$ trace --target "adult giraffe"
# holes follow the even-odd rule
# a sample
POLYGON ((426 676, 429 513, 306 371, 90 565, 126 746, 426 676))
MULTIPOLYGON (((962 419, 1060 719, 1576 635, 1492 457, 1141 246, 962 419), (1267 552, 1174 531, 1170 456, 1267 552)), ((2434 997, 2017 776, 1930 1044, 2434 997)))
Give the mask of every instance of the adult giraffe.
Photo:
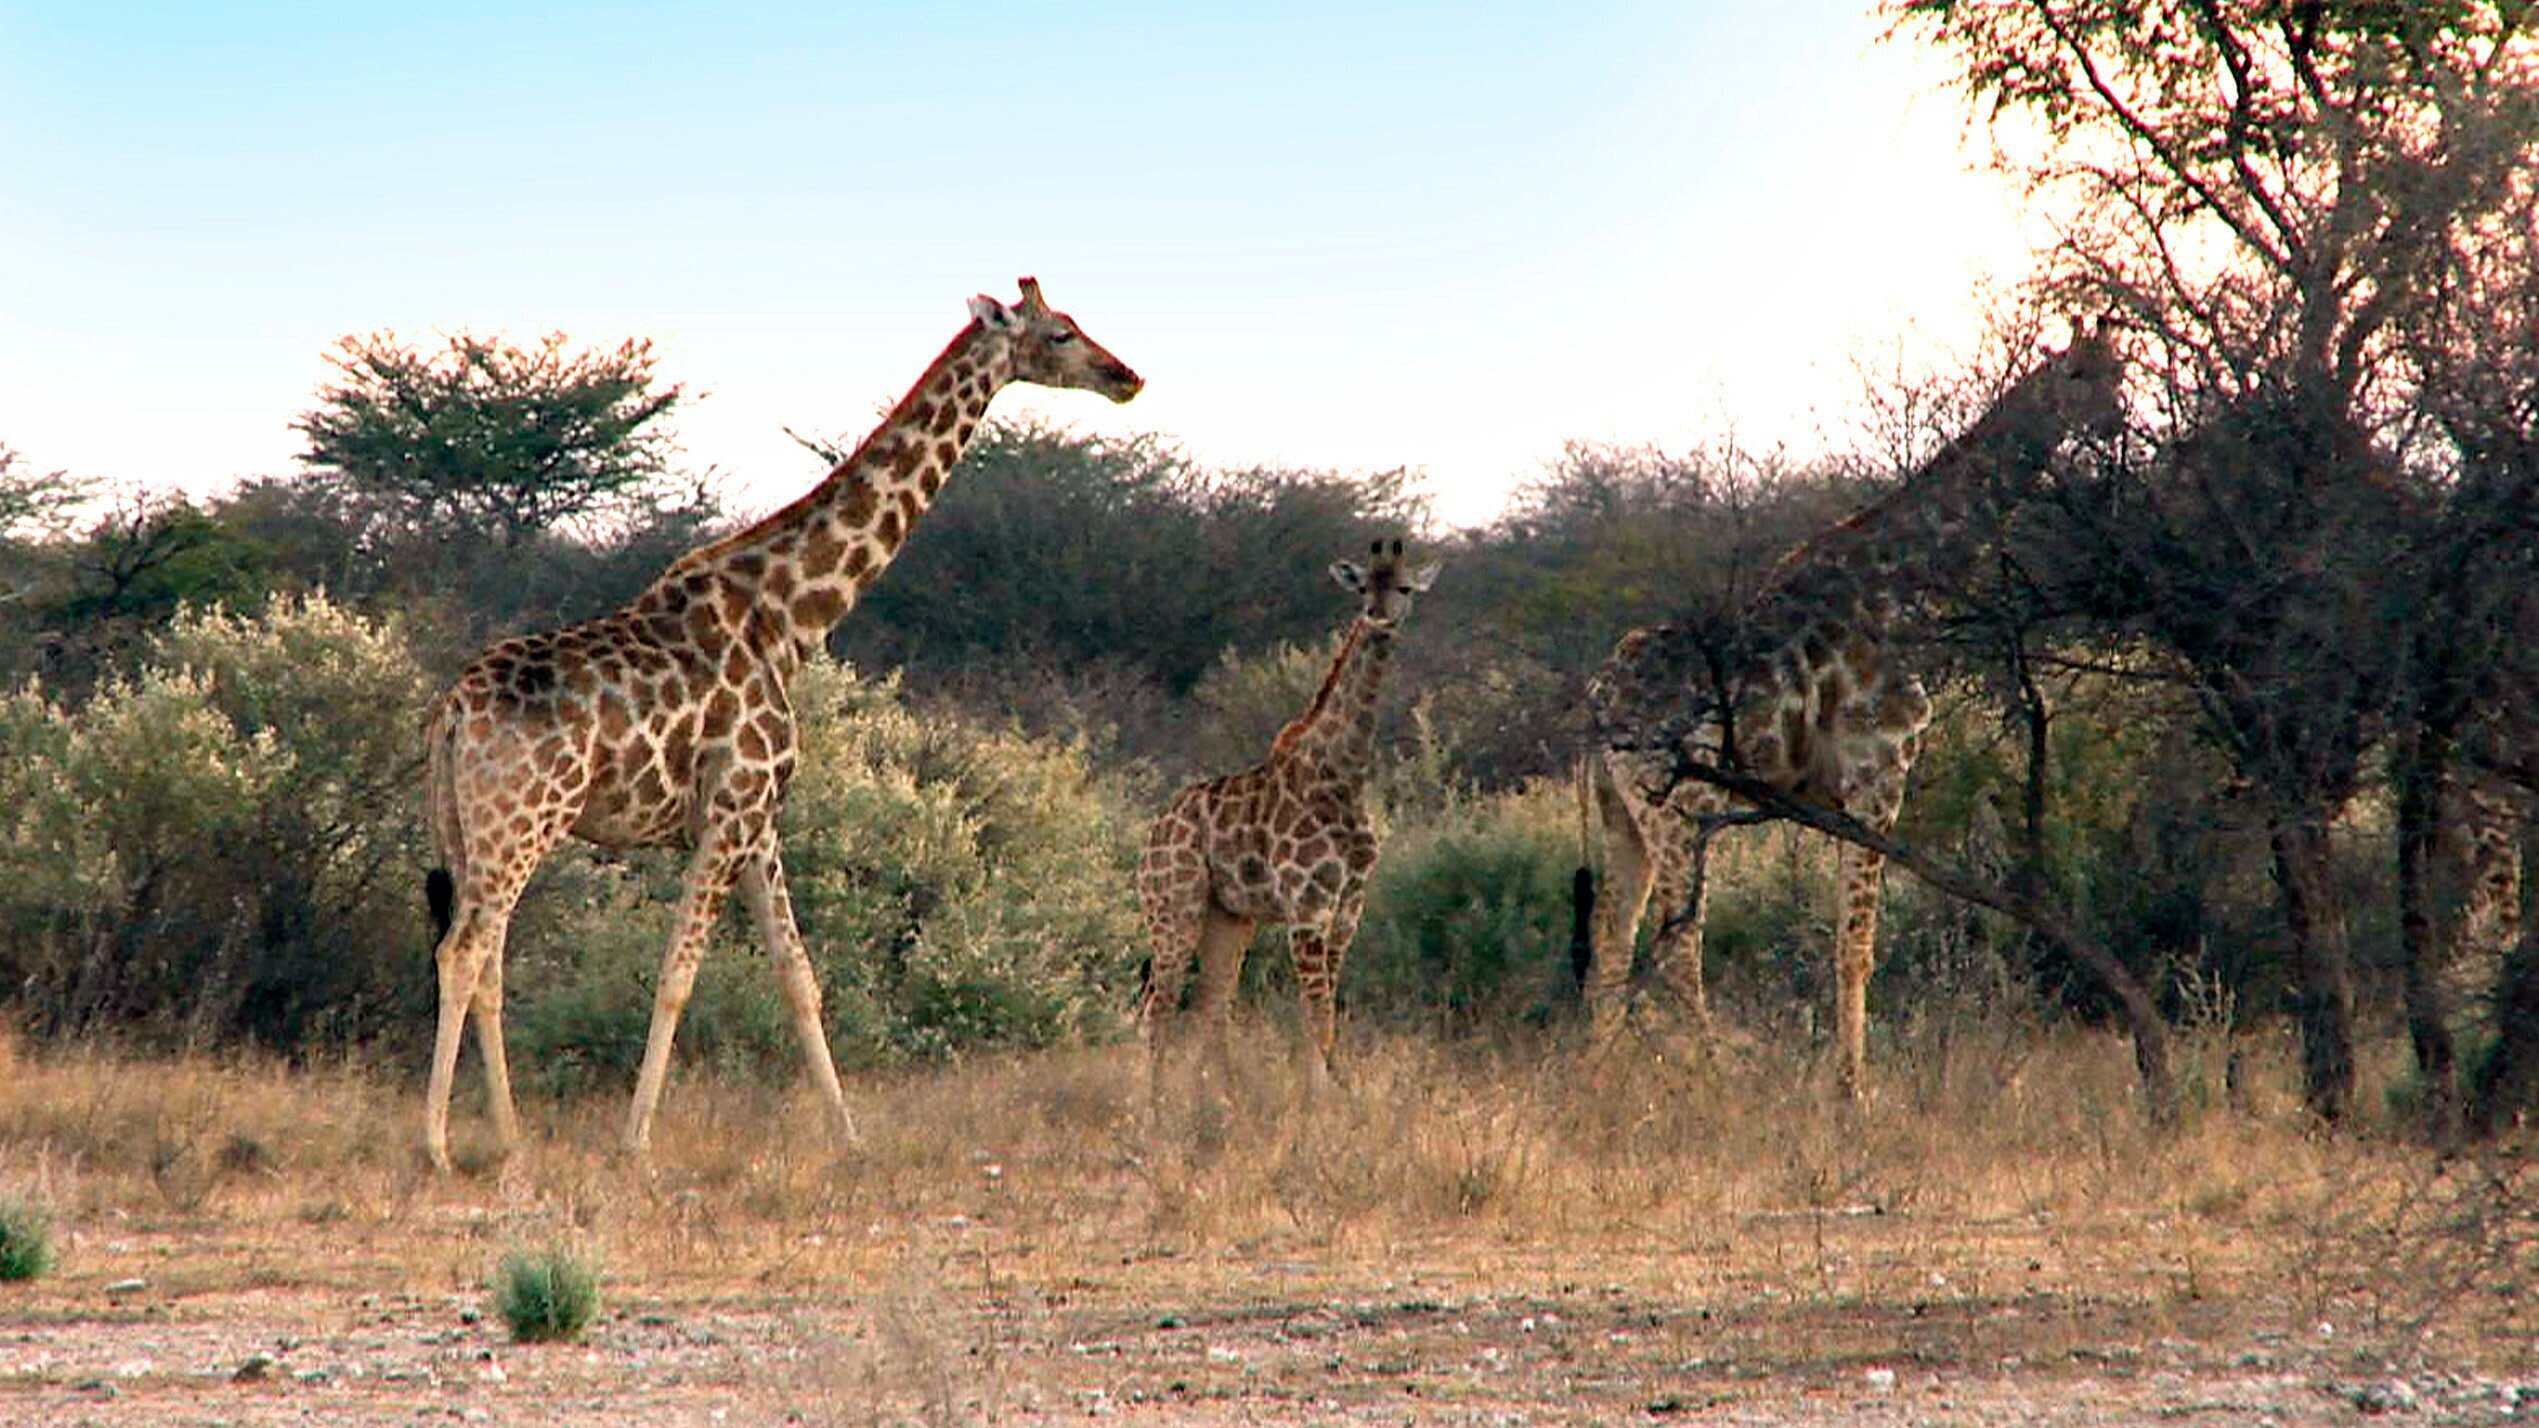
POLYGON ((775 965, 804 1060, 842 1145, 856 1136, 827 1044, 815 974, 793 919, 778 850, 776 817, 796 756, 796 727, 787 692, 792 676, 890 561, 939 490, 1000 389, 1014 381, 1092 390, 1125 403, 1143 381, 1043 300, 1035 279, 1022 278, 1019 305, 974 297, 969 321, 871 435, 804 497, 745 530, 687 553, 623 610, 580 626, 498 642, 468 665, 439 703, 428 731, 427 807, 443 866, 426 880, 437 925, 439 1012, 427 1098, 426 1149, 435 1168, 448 1171, 447 1118, 456 1058, 468 1013, 475 1017, 495 1128, 507 1150, 519 1142, 501 1029, 503 941, 516 900, 539 861, 567 833, 605 847, 672 845, 692 850, 623 1143, 645 1153, 678 1021, 722 900, 737 883, 775 965))
MULTIPOLYGON (((1719 788, 1677 775, 1676 751, 1759 778, 1796 798, 1845 811, 1883 834, 1893 826, 1931 704, 1919 680, 1888 644, 1894 617, 1925 594, 1963 580, 1976 555, 1966 527, 1992 497, 2039 474, 2065 439, 2114 420, 2123 372, 2109 327, 2082 326, 2070 344, 2015 382, 1974 424, 1891 492, 1785 554, 1725 642, 1683 625, 1637 629, 1625 635, 1589 684, 1594 739, 1585 764, 1604 849, 1605 885, 1597 900, 1584 987, 1593 1044, 1606 1046, 1623 1021, 1636 932, 1654 889, 1663 914, 1652 952, 1652 980, 1676 1012, 1707 1031, 1701 943, 1707 880, 1698 875, 1705 821, 1725 814, 1729 799, 1719 788)), ((1846 842, 1839 851, 1840 910, 1835 939, 1840 1084, 1849 1096, 1865 1088, 1865 994, 1874 954, 1885 858, 1846 842)))

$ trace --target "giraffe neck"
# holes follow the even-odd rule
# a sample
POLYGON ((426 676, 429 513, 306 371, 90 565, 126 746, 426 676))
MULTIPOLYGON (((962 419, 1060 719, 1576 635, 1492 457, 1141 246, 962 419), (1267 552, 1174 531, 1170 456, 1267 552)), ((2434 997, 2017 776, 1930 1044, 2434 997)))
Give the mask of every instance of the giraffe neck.
POLYGON ((1353 784, 1362 781, 1372 760, 1376 706, 1384 675, 1389 665, 1394 634, 1390 625, 1378 625, 1362 618, 1353 622, 1320 689, 1305 711, 1283 728, 1272 744, 1271 758, 1312 759, 1353 784))
POLYGON ((974 321, 955 337, 881 423, 813 489, 771 517, 681 559, 662 580, 665 585, 704 569, 751 590, 762 637, 804 656, 819 644, 900 550, 915 522, 928 508, 980 425, 995 394, 1014 377, 1011 348, 974 321))
POLYGON ((1981 543, 1969 534, 1981 515, 2046 466, 2063 428, 2027 397, 2024 382, 1993 405, 1980 419, 1885 495, 1790 550, 1777 563, 1754 603, 1750 623, 1769 645, 1795 637, 1815 623, 1832 622, 1873 635, 1883 630, 1896 609, 1920 592, 1962 589, 1981 556, 1981 543))

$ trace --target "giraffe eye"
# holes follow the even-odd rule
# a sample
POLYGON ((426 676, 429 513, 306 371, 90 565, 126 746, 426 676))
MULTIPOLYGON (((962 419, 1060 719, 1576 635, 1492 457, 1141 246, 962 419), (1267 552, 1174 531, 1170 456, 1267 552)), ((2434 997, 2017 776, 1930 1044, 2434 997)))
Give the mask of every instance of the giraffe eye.
POLYGON ((1051 332, 1047 339, 1052 346, 1062 346, 1072 343, 1077 335, 1071 331, 1061 329, 1051 332))

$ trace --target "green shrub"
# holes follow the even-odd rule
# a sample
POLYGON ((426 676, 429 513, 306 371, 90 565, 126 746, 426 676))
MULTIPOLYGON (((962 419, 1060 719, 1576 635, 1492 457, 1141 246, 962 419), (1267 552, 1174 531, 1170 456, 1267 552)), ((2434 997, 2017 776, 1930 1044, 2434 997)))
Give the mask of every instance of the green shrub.
POLYGON ((599 1274, 592 1262, 571 1250, 551 1249, 535 1251, 516 1249, 506 1254, 497 1271, 492 1305, 518 1342, 568 1342, 580 1339, 598 1313, 599 1274))
POLYGON ((365 1037, 411 1022, 416 990, 430 987, 415 878, 425 859, 415 780, 425 683, 397 631, 314 597, 273 602, 258 616, 186 611, 157 636, 137 674, 107 681, 85 705, 70 709, 30 684, 0 702, 0 878, 0 981, 23 1001, 37 1030, 57 1034, 110 1029, 162 1044, 210 1044, 241 1037, 284 1048, 365 1037))
POLYGON ((1546 781, 1514 794, 1451 801, 1432 821, 1389 831, 1345 975, 1347 1001, 1355 1014, 1394 1019, 1439 1020, 1467 1029, 1538 1018, 1569 995, 1570 882, 1579 857, 1574 791, 1567 783, 1546 781))
POLYGON ((0 1282, 25 1281, 37 1278, 50 1271, 53 1261, 49 1218, 33 1204, 11 1197, 0 1197, 0 1282))

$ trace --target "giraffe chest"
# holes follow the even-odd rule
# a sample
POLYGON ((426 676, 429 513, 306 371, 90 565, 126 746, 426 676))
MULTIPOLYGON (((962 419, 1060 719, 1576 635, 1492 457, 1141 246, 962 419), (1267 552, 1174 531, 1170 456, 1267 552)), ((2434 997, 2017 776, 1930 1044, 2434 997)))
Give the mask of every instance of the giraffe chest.
POLYGON ((1349 892, 1362 885, 1377 858, 1377 842, 1370 819, 1353 791, 1324 786, 1291 787, 1265 778, 1225 780, 1208 824, 1205 852, 1213 898, 1227 913, 1267 922, 1318 922, 1349 892))

